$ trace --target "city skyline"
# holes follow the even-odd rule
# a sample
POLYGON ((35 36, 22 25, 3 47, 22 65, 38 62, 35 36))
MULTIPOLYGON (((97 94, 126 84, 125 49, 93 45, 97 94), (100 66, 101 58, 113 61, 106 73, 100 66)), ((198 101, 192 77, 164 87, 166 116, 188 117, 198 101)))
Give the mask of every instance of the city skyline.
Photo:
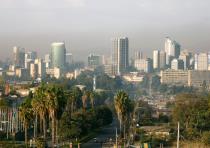
POLYGON ((164 49, 163 43, 166 36, 170 36, 181 44, 184 49, 205 50, 209 50, 209 39, 208 39, 210 19, 208 6, 210 2, 206 0, 201 2, 197 0, 188 0, 184 1, 176 0, 169 1, 161 0, 156 1, 150 0, 133 1, 123 0, 119 4, 119 0, 111 1, 81 0, 63 0, 43 1, 39 0, 35 1, 29 0, 30 1, 22 0, 16 2, 9 0, 2 0, 0 8, 1 13, 0 16, 1 20, 0 35, 1 40, 0 49, 0 58, 11 57, 9 51, 14 46, 20 46, 30 50, 34 50, 43 55, 47 53, 50 49, 49 44, 55 41, 66 41, 66 49, 79 57, 87 56, 91 52, 110 54, 110 37, 127 36, 130 40, 130 51, 141 50, 151 53, 153 49, 164 49), (82 52, 83 54, 78 54, 82 52))

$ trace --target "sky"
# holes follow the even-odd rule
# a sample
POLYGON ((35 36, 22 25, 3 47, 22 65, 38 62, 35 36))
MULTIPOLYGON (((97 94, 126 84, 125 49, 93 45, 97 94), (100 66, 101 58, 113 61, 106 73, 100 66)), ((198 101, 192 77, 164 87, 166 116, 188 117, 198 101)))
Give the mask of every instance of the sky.
POLYGON ((183 49, 200 50, 205 51, 210 49, 210 0, 0 0, 0 59, 4 59, 12 56, 12 46, 18 46, 23 47, 27 50, 37 51, 40 56, 50 52, 50 44, 55 41, 65 41, 66 47, 69 52, 73 53, 75 59, 79 60, 85 58, 89 53, 104 54, 109 55, 111 51, 111 37, 128 36, 130 45, 130 52, 137 50, 141 50, 149 55, 153 49, 163 49, 164 45, 164 37, 169 36, 180 43, 183 49))

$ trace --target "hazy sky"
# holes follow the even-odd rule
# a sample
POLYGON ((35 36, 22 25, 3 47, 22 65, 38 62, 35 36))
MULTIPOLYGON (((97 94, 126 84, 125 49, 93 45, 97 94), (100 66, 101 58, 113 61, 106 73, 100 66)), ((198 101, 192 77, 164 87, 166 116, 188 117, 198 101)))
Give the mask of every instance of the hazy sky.
POLYGON ((210 0, 0 0, 0 58, 11 57, 12 47, 16 45, 27 48, 25 50, 36 50, 41 54, 49 52, 50 48, 50 43, 54 41, 65 41, 67 49, 80 59, 84 59, 87 54, 92 52, 110 54, 110 38, 118 36, 126 36, 130 39, 130 51, 142 49, 147 52, 151 51, 153 49, 163 49, 164 37, 169 36, 181 43, 182 48, 207 50, 210 49, 210 0))

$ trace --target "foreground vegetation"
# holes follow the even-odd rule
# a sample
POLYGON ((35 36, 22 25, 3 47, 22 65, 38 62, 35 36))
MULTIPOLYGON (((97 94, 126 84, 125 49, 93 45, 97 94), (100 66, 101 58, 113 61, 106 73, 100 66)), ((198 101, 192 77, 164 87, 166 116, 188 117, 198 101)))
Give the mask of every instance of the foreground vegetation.
POLYGON ((112 123, 112 113, 110 109, 105 105, 101 98, 105 96, 102 94, 89 91, 86 90, 82 91, 76 87, 71 90, 67 91, 60 87, 53 85, 47 85, 41 84, 36 90, 32 97, 27 99, 23 102, 19 108, 20 114, 24 124, 25 138, 26 145, 28 141, 28 130, 33 124, 36 138, 43 137, 43 141, 47 142, 47 138, 51 135, 51 139, 53 147, 59 141, 71 140, 78 140, 93 130, 108 124, 112 123))

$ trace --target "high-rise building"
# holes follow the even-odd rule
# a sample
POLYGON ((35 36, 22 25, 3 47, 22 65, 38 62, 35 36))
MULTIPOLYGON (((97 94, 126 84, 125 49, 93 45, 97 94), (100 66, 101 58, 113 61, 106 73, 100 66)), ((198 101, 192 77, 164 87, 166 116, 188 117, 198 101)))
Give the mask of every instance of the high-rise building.
POLYGON ((30 77, 34 79, 38 78, 38 65, 33 63, 31 63, 30 66, 30 77))
POLYGON ((190 64, 190 58, 189 53, 185 52, 181 52, 180 56, 179 57, 180 60, 183 60, 184 64, 184 68, 185 70, 189 68, 190 64))
POLYGON ((102 65, 102 61, 101 56, 92 54, 91 53, 88 57, 88 67, 93 68, 95 68, 101 65, 102 65))
POLYGON ((66 53, 66 63, 68 64, 72 64, 73 62, 73 57, 72 53, 66 53))
POLYGON ((180 54, 180 50, 181 46, 177 42, 172 40, 168 37, 166 37, 165 41, 165 45, 166 59, 166 64, 169 65, 170 65, 170 63, 173 58, 178 58, 180 54))
POLYGON ((115 71, 115 74, 118 75, 119 75, 125 72, 127 69, 129 65, 129 41, 127 37, 122 37, 120 38, 116 38, 112 40, 112 63, 115 68, 114 67, 115 71))
POLYGON ((149 58, 145 59, 136 59, 134 62, 134 66, 137 70, 148 73, 152 72, 152 66, 153 68, 152 64, 152 60, 149 58))
POLYGON ((24 49, 22 49, 19 47, 15 46, 14 48, 13 46, 13 55, 14 63, 13 63, 15 67, 19 67, 24 68, 25 66, 25 53, 24 49))
POLYGON ((45 65, 46 68, 50 68, 51 66, 51 58, 50 54, 46 54, 45 57, 44 61, 45 65))
POLYGON ((195 57, 196 64, 195 67, 196 65, 195 69, 198 70, 208 70, 208 54, 206 53, 198 53, 200 54, 196 54, 195 57))
POLYGON ((46 73, 46 68, 42 59, 35 59, 35 62, 33 62, 37 65, 38 71, 38 77, 41 78, 45 77, 46 73))
POLYGON ((177 59, 173 59, 171 62, 171 69, 174 70, 181 70, 179 69, 183 70, 184 68, 184 64, 183 60, 177 59))
POLYGON ((31 62, 35 62, 34 61, 37 57, 37 53, 35 51, 31 51, 26 53, 25 54, 25 68, 29 69, 27 68, 31 67, 29 66, 31 62))
POLYGON ((56 67, 61 69, 63 70, 65 69, 66 59, 66 52, 65 43, 63 42, 55 42, 51 44, 51 67, 54 68, 56 67))
POLYGON ((160 56, 159 61, 160 61, 159 65, 160 69, 164 69, 166 66, 166 55, 165 51, 161 50, 159 54, 160 56))
POLYGON ((143 59, 143 52, 141 51, 135 51, 134 56, 134 60, 137 59, 143 59))
POLYGON ((160 67, 160 51, 158 50, 153 50, 153 69, 159 69, 160 67))

